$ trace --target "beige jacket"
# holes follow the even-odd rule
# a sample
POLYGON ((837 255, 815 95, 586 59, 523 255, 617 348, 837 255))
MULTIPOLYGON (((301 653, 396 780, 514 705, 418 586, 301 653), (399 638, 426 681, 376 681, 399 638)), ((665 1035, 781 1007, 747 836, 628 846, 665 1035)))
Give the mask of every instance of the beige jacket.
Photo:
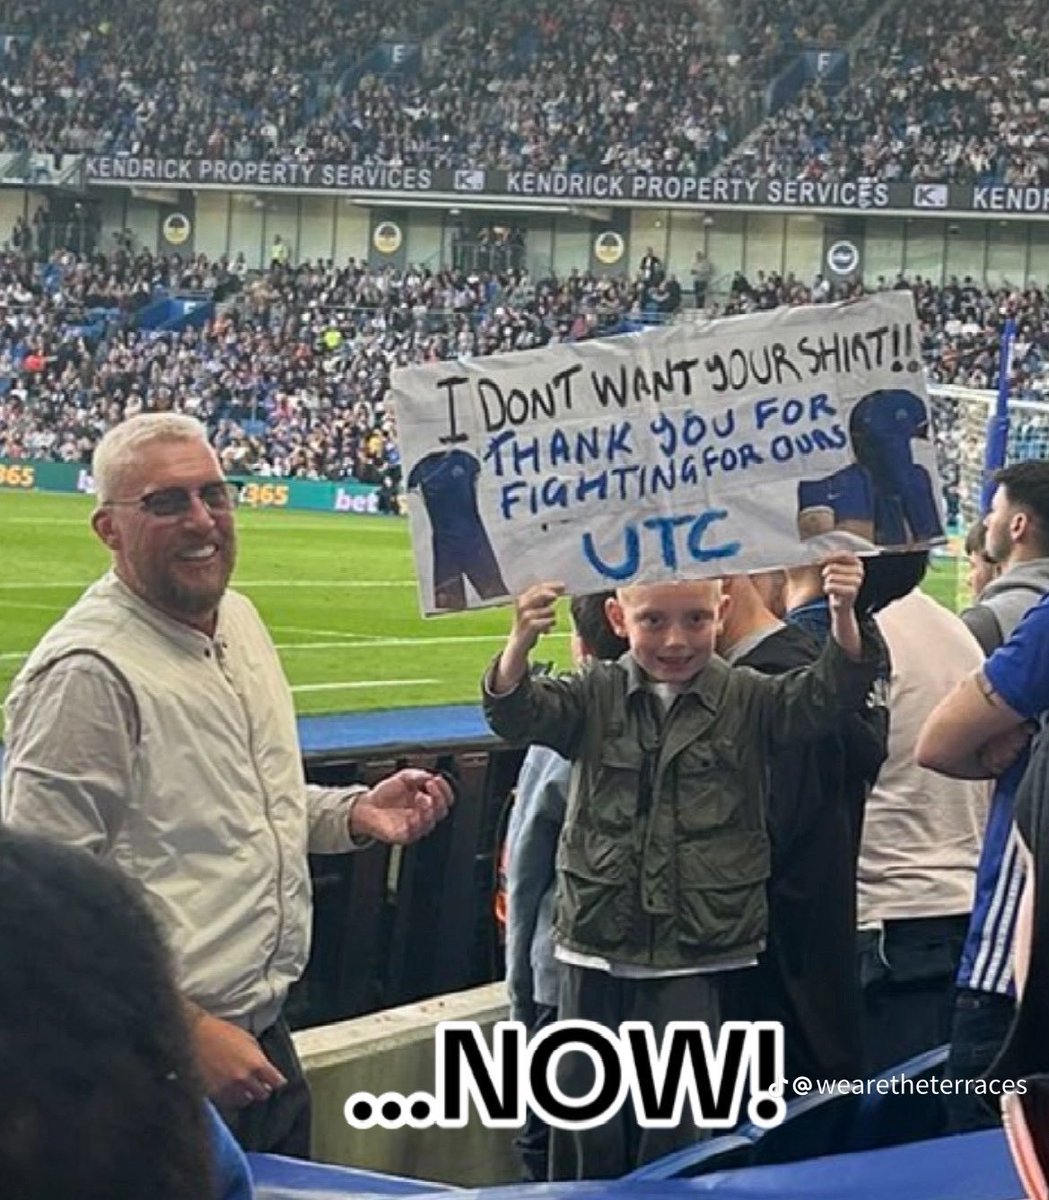
POLYGON ((306 852, 335 853, 351 849, 346 806, 356 791, 315 788, 305 784, 291 694, 270 637, 250 601, 232 591, 222 599, 214 639, 172 620, 137 598, 111 572, 94 585, 44 637, 15 679, 6 704, 7 732, 0 815, 5 824, 87 849, 113 862, 143 885, 168 936, 182 990, 207 1011, 257 1031, 271 1023, 308 959, 312 896, 306 852))

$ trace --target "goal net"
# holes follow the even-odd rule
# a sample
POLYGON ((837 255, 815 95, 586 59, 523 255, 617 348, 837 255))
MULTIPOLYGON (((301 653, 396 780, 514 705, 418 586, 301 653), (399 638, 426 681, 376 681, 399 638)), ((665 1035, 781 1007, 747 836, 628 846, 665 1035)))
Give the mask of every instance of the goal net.
MULTIPOLYGON (((952 539, 952 555, 962 559, 965 534, 972 522, 980 517, 983 487, 989 473, 985 460, 989 424, 995 413, 997 398, 995 392, 948 385, 930 384, 929 388, 938 467, 944 490, 949 526, 959 535, 952 539)), ((1027 459, 1049 458, 1049 402, 1023 400, 1011 398, 1008 403, 1008 425, 1004 446, 990 470, 1027 459)), ((965 563, 960 563, 958 573, 958 602, 967 602, 965 563)))
MULTIPOLYGON (((996 397, 994 392, 947 385, 929 385, 938 464, 945 491, 949 522, 959 527, 963 536, 970 523, 981 515, 981 495, 987 475, 985 456, 989 423, 995 411, 996 397)), ((1010 399, 1008 405, 1008 429, 1002 461, 992 463, 991 470, 1026 459, 1049 458, 1049 402, 1010 399)))

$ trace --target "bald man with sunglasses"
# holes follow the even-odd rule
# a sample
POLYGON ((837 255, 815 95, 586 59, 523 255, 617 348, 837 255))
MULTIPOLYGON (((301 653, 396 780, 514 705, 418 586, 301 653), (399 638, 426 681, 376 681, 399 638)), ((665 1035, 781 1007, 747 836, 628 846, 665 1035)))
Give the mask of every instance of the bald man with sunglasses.
POLYGON ((447 812, 452 799, 447 781, 424 770, 401 770, 373 787, 323 788, 305 783, 292 698, 272 640, 250 601, 228 588, 236 557, 236 488, 226 481, 199 421, 165 412, 136 416, 113 428, 99 443, 92 463, 98 500, 91 526, 112 555, 112 566, 44 636, 18 674, 6 702, 6 752, 0 807, 2 824, 49 837, 109 859, 141 883, 165 929, 192 1024, 196 1060, 209 1093, 245 1149, 309 1156, 309 1094, 281 1011, 289 989, 304 969, 309 951, 311 895, 307 853, 342 853, 380 840, 403 845, 426 835, 447 812))

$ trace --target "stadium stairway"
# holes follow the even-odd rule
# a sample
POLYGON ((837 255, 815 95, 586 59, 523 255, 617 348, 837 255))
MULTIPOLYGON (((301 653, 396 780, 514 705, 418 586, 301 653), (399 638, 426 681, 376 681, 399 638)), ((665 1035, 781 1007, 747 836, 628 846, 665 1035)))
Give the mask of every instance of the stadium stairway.
POLYGON ((132 324, 146 333, 179 332, 191 326, 201 327, 214 314, 215 308, 209 293, 201 292, 189 294, 166 295, 153 301, 136 314, 132 324))

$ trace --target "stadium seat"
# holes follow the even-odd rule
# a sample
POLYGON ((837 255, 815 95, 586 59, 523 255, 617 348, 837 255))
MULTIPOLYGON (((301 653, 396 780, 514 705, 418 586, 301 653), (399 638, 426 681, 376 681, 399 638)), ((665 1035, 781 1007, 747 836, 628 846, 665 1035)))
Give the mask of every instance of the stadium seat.
POLYGON ((941 1136, 946 1130, 946 1111, 941 1094, 930 1091, 891 1092, 892 1080, 905 1081, 913 1084, 943 1077, 949 1049, 947 1044, 919 1055, 876 1076, 866 1094, 859 1098, 852 1125, 840 1149, 844 1151, 858 1151, 931 1139, 941 1136), (885 1083, 884 1090, 878 1091, 878 1083, 885 1083))
POLYGON ((752 1141, 754 1146, 751 1161, 753 1165, 790 1163, 841 1152, 847 1132, 853 1127, 859 1099, 854 1094, 837 1092, 827 1094, 813 1093, 787 1103, 786 1117, 778 1126, 765 1129, 750 1123, 743 1124, 737 1132, 752 1141))
POLYGON ((745 1166, 751 1165, 754 1148, 753 1138, 737 1133, 730 1133, 675 1152, 653 1162, 642 1166, 625 1176, 625 1180, 648 1182, 692 1177, 713 1172, 729 1171, 745 1166))
POLYGON ((642 1167, 626 1177, 641 1179, 666 1179, 688 1177, 746 1166, 790 1162, 831 1154, 839 1150, 854 1118, 857 1098, 851 1095, 837 1093, 826 1095, 814 1093, 788 1103, 784 1122, 771 1129, 764 1129, 749 1122, 743 1124, 730 1134, 699 1143, 642 1167))
POLYGON ((942 1077, 949 1047, 943 1045, 875 1075, 865 1094, 840 1093, 826 1094, 813 1093, 788 1103, 784 1122, 768 1130, 747 1121, 730 1134, 697 1144, 638 1169, 625 1178, 651 1180, 690 1177, 747 1166, 783 1164, 850 1152, 876 1149, 937 1138, 943 1134, 947 1124, 941 1096, 930 1092, 891 1092, 892 1079, 914 1082, 942 1077), (878 1082, 885 1082, 884 1090, 878 1090, 878 1082))
MULTIPOLYGON (((707 1174, 700 1178, 662 1183, 659 1200, 668 1200, 675 1192, 683 1200, 686 1194, 694 1200, 709 1192, 721 1200, 885 1200, 888 1196, 895 1200, 1016 1200, 1024 1194, 1011 1159, 1006 1139, 1001 1130, 993 1130, 857 1153, 830 1156, 810 1161, 707 1174)), ((656 1197, 652 1187, 647 1194, 656 1197)))
POLYGON ((446 1184, 384 1174, 379 1172, 314 1163, 275 1155, 249 1153, 247 1157, 253 1179, 255 1200, 328 1200, 332 1197, 393 1196, 416 1196, 457 1190, 446 1184))

